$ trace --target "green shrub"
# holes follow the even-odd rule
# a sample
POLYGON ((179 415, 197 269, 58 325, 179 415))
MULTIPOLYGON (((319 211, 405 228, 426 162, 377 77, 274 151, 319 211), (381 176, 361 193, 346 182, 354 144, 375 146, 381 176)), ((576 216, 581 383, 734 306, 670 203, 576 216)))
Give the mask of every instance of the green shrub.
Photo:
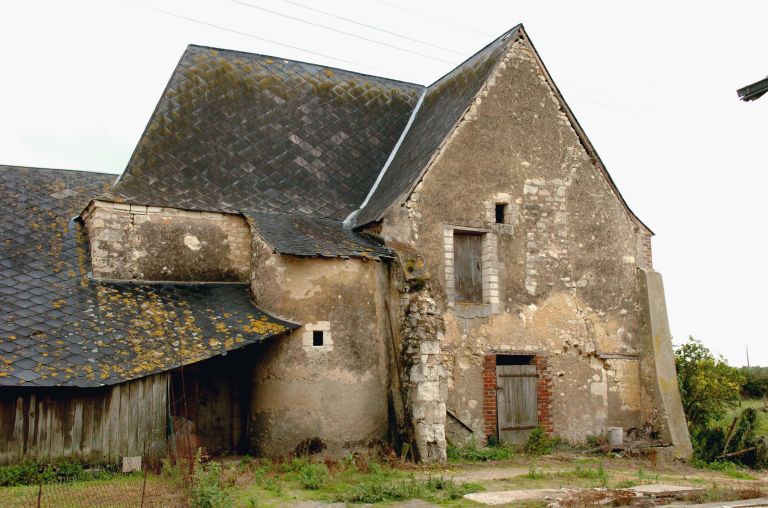
POLYGON ((34 485, 42 483, 58 483, 108 478, 114 476, 114 470, 104 467, 87 470, 81 462, 66 460, 62 460, 48 464, 39 464, 32 461, 27 461, 17 464, 0 467, 0 487, 4 487, 24 485, 34 485))
POLYGON ((524 447, 525 452, 532 455, 542 455, 551 453, 560 442, 559 438, 549 438, 543 428, 539 426, 531 432, 524 447))
POLYGON ((30 485, 38 483, 40 474, 38 465, 30 460, 19 464, 0 467, 0 486, 7 487, 21 485, 30 485))
POLYGON ((755 398, 761 398, 768 393, 768 368, 764 367, 742 367, 739 371, 744 375, 745 381, 742 386, 742 392, 745 396, 755 398))

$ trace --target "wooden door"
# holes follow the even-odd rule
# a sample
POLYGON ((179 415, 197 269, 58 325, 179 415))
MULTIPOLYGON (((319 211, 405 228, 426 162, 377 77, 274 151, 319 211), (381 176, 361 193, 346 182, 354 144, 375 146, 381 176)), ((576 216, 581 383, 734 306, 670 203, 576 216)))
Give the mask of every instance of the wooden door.
POLYGON ((482 279, 481 275, 482 269, 481 263, 482 255, 482 250, 481 246, 482 236, 477 234, 467 234, 455 232, 454 237, 454 266, 456 301, 461 302, 482 303, 482 279))
POLYGON ((523 444, 527 441, 529 433, 538 426, 537 395, 537 374, 535 365, 497 365, 497 405, 499 438, 502 443, 523 444))

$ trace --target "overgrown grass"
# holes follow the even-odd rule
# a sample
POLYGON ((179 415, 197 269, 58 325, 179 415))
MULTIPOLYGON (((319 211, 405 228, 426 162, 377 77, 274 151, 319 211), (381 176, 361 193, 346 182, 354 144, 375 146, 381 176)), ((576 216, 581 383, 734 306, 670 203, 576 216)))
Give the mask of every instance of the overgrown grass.
POLYGON ((257 461, 243 461, 237 467, 242 471, 250 471, 253 476, 253 487, 240 496, 246 505, 252 500, 261 499, 265 493, 280 500, 307 499, 354 503, 371 503, 412 499, 417 498, 437 502, 457 499, 467 493, 483 489, 479 485, 454 481, 444 477, 416 478, 410 474, 379 462, 350 455, 340 461, 329 460, 323 463, 306 458, 296 458, 278 463, 267 460, 257 461))
POLYGON ((694 460, 692 463, 693 466, 698 468, 707 470, 721 472, 730 478, 744 480, 756 480, 757 478, 748 472, 742 467, 729 461, 716 461, 708 463, 700 460, 694 460))
POLYGON ((422 499, 435 502, 458 499, 468 493, 482 490, 481 486, 477 484, 455 482, 451 479, 446 479, 442 477, 431 477, 423 480, 413 478, 397 481, 369 481, 355 485, 347 492, 337 497, 335 501, 351 503, 376 503, 392 501, 401 501, 411 499, 422 499))

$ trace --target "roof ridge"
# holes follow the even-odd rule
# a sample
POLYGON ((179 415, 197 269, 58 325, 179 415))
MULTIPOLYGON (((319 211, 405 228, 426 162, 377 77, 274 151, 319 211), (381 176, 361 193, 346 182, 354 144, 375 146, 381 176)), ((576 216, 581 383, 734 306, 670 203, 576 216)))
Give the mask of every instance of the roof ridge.
POLYGON ((74 169, 66 168, 56 168, 32 166, 28 166, 0 164, 0 169, 5 170, 9 169, 14 170, 24 170, 47 171, 54 171, 80 173, 98 175, 111 175, 116 177, 120 174, 105 172, 74 169))
POLYGON ((464 65, 470 60, 480 53, 484 51, 501 39, 503 41, 519 29, 523 27, 523 23, 519 23, 494 39, 477 51, 466 58, 466 59, 459 63, 447 72, 435 80, 426 87, 431 88, 447 77, 452 73, 464 65))
POLYGON ((301 60, 266 54, 225 48, 191 43, 187 45, 187 51, 190 48, 196 48, 231 53, 235 53, 252 56, 281 60, 306 65, 310 65, 326 69, 345 72, 365 77, 380 79, 395 83, 399 83, 424 88, 428 86, 420 83, 396 79, 384 76, 355 71, 350 69, 301 60))

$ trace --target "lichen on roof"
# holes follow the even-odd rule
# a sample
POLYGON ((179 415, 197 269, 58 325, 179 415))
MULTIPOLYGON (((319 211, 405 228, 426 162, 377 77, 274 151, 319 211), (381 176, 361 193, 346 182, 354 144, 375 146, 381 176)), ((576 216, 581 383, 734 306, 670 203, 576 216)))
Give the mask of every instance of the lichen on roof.
POLYGON ((0 386, 95 386, 125 381, 198 361, 258 342, 293 329, 296 325, 275 318, 253 306, 247 285, 218 284, 190 285, 111 283, 95 281, 88 277, 89 251, 81 224, 72 219, 92 197, 110 185, 115 176, 83 172, 21 168, 0 166, 0 200, 5 204, 0 229, 3 254, 0 258, 0 386))

